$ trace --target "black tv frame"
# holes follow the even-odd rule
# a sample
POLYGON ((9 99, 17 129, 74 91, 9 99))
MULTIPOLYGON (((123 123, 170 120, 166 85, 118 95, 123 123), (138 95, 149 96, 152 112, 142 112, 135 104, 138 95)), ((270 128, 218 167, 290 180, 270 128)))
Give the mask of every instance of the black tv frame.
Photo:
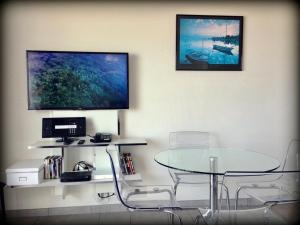
POLYGON ((112 110, 125 109, 129 109, 130 102, 129 101, 129 53, 127 52, 103 52, 83 51, 66 51, 46 50, 26 50, 26 57, 27 87, 27 102, 28 110, 112 110), (126 96, 128 104, 124 107, 120 108, 120 107, 73 107, 50 107, 36 108, 32 108, 30 107, 29 88, 29 78, 28 57, 28 53, 30 52, 34 52, 55 53, 65 53, 86 54, 99 54, 126 55, 127 59, 127 66, 126 64, 127 70, 127 96, 126 96))

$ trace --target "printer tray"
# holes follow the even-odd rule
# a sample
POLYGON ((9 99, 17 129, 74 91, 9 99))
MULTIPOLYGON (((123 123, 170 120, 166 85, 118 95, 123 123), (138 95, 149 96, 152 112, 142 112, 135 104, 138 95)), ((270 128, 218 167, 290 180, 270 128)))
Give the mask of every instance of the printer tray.
POLYGON ((66 172, 62 173, 61 178, 60 176, 60 181, 63 182, 75 182, 86 181, 90 181, 91 179, 91 171, 75 171, 71 172, 66 172))

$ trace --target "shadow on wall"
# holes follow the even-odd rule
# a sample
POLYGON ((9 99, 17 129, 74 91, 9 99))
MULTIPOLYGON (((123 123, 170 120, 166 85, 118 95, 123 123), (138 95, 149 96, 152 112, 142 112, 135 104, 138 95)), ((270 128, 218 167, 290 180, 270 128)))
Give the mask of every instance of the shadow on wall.
MULTIPOLYGON (((3 89, 4 84, 4 80, 2 75, 4 74, 4 63, 3 59, 4 55, 3 56, 3 51, 0 51, 0 75, 1 73, 0 80, 0 127, 2 128, 3 126, 3 122, 4 114, 3 110, 4 100, 4 87, 3 89)), ((0 130, 0 181, 4 181, 5 174, 3 166, 4 164, 2 160, 4 160, 3 153, 4 155, 3 148, 4 148, 3 143, 3 133, 2 135, 3 129, 1 129, 0 130)), ((0 34, 3 34, 4 28, 4 7, 1 7, 1 3, 0 6, 0 34)), ((0 48, 1 50, 4 48, 4 44, 3 37, 4 36, 0 35, 0 48)))

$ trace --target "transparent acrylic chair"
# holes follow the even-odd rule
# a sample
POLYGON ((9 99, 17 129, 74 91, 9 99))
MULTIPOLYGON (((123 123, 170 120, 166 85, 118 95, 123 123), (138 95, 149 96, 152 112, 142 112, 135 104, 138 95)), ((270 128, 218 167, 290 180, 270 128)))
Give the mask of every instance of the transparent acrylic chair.
POLYGON ((157 185, 153 186, 149 185, 130 185, 125 179, 120 169, 119 156, 118 146, 108 146, 106 150, 110 160, 113 178, 113 181, 115 189, 115 193, 122 205, 126 207, 130 211, 154 211, 166 213, 170 215, 170 220, 173 225, 174 221, 174 217, 176 217, 181 225, 182 225, 182 221, 180 216, 175 213, 174 210, 182 210, 178 204, 175 200, 174 195, 174 191, 172 190, 172 186, 164 185, 157 185))
POLYGON ((299 140, 297 139, 292 139, 289 143, 286 151, 284 152, 283 157, 281 161, 280 167, 273 173, 266 174, 263 176, 258 176, 254 174, 251 174, 255 176, 244 176, 247 177, 251 177, 252 182, 239 183, 235 195, 235 209, 237 210, 238 209, 239 201, 239 196, 241 191, 250 193, 250 191, 253 195, 253 192, 258 192, 259 189, 264 190, 268 190, 272 191, 272 189, 276 188, 277 179, 278 181, 283 175, 284 174, 279 172, 290 171, 296 171, 300 169, 300 161, 299 144, 299 140), (253 191, 250 190, 253 189, 253 191))
MULTIPOLYGON (((172 149, 185 148, 202 149, 206 149, 210 147, 210 143, 211 135, 209 132, 195 131, 178 131, 174 132, 169 132, 169 148, 172 149)), ((173 169, 168 169, 171 177, 174 183, 174 191, 175 197, 177 193, 177 189, 180 184, 194 184, 198 185, 209 184, 209 177, 206 175, 186 172, 173 169)), ((229 192, 227 187, 225 185, 224 189, 226 193, 227 207, 230 207, 229 196, 229 192)))
POLYGON ((264 172, 238 172, 230 171, 226 172, 222 181, 223 185, 231 183, 233 178, 245 176, 250 177, 257 177, 261 178, 271 176, 277 176, 278 178, 272 181, 272 186, 261 186, 253 187, 249 189, 243 189, 244 193, 250 197, 257 200, 260 204, 253 207, 253 206, 246 208, 244 206, 243 210, 229 210, 222 216, 222 220, 226 222, 226 224, 232 223, 234 224, 247 223, 251 222, 251 224, 259 223, 270 224, 272 212, 272 207, 281 204, 300 203, 300 194, 299 190, 300 184, 300 169, 296 170, 287 170, 264 172), (251 215, 251 211, 263 212, 261 218, 260 215, 262 214, 257 214, 249 218, 241 217, 245 211, 247 215, 251 215))
MULTIPOLYGON (((169 135, 169 148, 171 149, 184 148, 195 148, 204 149, 209 147, 209 140, 210 136, 209 132, 193 131, 178 131, 176 132, 170 132, 169 135)), ((204 180, 203 175, 195 174, 176 170, 172 169, 168 169, 171 177, 174 183, 174 192, 176 196, 178 185, 181 184, 201 184, 206 183, 209 181, 206 182, 194 180, 199 176, 203 178, 204 180)))

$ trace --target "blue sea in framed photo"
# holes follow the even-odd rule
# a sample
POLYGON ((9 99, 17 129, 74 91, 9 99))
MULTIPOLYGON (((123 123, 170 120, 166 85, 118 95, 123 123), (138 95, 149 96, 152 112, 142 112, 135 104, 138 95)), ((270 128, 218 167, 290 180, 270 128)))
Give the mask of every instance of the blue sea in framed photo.
POLYGON ((241 32, 242 22, 240 18, 236 19, 235 18, 215 17, 203 17, 198 18, 197 16, 185 16, 177 18, 177 41, 177 65, 187 69, 204 69, 221 70, 232 69, 240 67, 241 59, 241 32))

